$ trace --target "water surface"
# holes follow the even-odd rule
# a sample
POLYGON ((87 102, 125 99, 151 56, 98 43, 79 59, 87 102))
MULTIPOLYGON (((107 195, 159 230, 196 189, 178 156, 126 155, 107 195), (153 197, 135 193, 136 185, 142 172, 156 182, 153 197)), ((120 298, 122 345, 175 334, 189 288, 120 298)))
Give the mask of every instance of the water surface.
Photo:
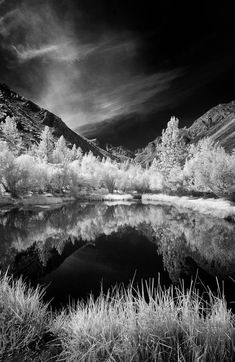
POLYGON ((39 283, 47 286, 46 299, 53 299, 52 304, 56 306, 65 305, 70 301, 79 298, 85 298, 91 293, 98 295, 102 287, 104 291, 117 283, 127 284, 131 281, 138 284, 143 280, 155 279, 160 281, 163 287, 167 287, 173 283, 177 284, 183 278, 186 284, 197 277, 197 285, 203 291, 202 284, 209 285, 214 291, 217 287, 216 277, 224 287, 226 296, 232 308, 235 297, 234 289, 235 271, 235 224, 225 220, 184 210, 179 210, 172 206, 154 205, 144 205, 140 203, 130 203, 119 205, 115 205, 111 203, 96 203, 70 204, 52 209, 48 208, 18 209, 0 212, 0 267, 3 271, 7 269, 16 276, 21 275, 33 284, 39 283))

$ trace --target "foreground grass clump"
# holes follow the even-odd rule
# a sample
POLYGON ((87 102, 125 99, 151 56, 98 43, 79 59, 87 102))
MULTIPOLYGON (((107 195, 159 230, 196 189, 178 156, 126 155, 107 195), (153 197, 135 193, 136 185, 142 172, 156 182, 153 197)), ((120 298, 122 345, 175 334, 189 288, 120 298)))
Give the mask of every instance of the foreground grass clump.
POLYGON ((116 288, 105 295, 101 293, 97 301, 90 297, 87 302, 80 302, 75 306, 52 315, 49 311, 48 306, 41 301, 42 293, 38 288, 34 289, 29 288, 20 280, 14 281, 6 275, 0 275, 0 361, 90 361, 116 361, 121 362, 138 361, 230 361, 234 360, 235 326, 234 315, 228 310, 223 296, 215 297, 209 290, 207 294, 207 302, 201 299, 197 291, 192 288, 185 290, 172 287, 164 291, 160 288, 154 289, 151 285, 136 291, 131 286, 126 289, 116 288))
POLYGON ((53 330, 54 334, 58 336, 62 345, 62 352, 59 359, 65 361, 141 361, 231 361, 234 357, 235 328, 234 317, 227 307, 223 297, 218 298, 208 292, 209 302, 204 302, 193 288, 187 291, 181 291, 172 287, 166 291, 159 289, 147 288, 147 301, 144 291, 134 291, 131 287, 127 290, 116 289, 105 296, 101 294, 96 302, 91 296, 87 303, 78 303, 76 307, 70 307, 69 312, 64 312, 57 315, 54 321, 53 330))
POLYGON ((42 293, 38 288, 34 289, 28 288, 22 280, 13 281, 9 276, 0 274, 0 361, 36 361, 47 360, 48 355, 48 351, 45 351, 45 336, 48 335, 50 320, 50 315, 48 311, 48 305, 41 303, 42 293))

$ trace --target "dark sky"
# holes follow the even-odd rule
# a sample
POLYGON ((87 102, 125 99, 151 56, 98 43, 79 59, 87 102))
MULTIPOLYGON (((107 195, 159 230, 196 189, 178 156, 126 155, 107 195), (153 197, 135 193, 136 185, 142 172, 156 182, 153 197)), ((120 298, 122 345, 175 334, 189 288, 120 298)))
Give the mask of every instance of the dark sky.
POLYGON ((109 118, 108 127, 112 127, 112 118, 127 119, 126 131, 131 138, 133 129, 130 114, 136 115, 144 130, 143 141, 149 141, 156 129, 156 135, 172 114, 179 117, 182 125, 189 123, 213 105, 235 99, 235 21, 230 2, 223 1, 217 6, 215 1, 172 1, 90 0, 0 0, 0 81, 4 82, 17 91, 60 116, 72 128, 94 123, 98 126, 100 121, 109 118))

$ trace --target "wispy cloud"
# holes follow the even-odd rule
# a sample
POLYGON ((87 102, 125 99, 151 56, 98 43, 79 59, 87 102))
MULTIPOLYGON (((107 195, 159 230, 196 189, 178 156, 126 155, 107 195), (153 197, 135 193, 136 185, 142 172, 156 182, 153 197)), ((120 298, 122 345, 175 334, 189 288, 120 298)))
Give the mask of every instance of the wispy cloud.
POLYGON ((104 55, 110 53, 119 53, 123 51, 134 52, 135 47, 133 41, 127 41, 123 43, 117 42, 115 45, 115 38, 110 39, 105 41, 101 41, 97 43, 90 43, 84 44, 74 43, 68 40, 68 42, 65 40, 60 43, 50 44, 45 44, 35 48, 30 47, 32 46, 17 45, 19 46, 13 45, 11 46, 17 57, 20 62, 24 62, 29 61, 35 58, 44 58, 64 62, 72 62, 77 60, 81 60, 90 55, 94 53, 100 55, 104 55))
POLYGON ((22 47, 18 49, 16 46, 12 45, 12 47, 15 51, 17 56, 20 61, 25 61, 30 60, 35 58, 44 56, 45 55, 49 55, 54 53, 58 51, 58 46, 56 45, 46 45, 36 49, 28 48, 29 49, 25 48, 22 49, 22 47))
POLYGON ((104 32, 99 35, 88 37, 82 32, 77 31, 72 21, 65 21, 54 10, 47 1, 44 3, 25 0, 17 7, 9 10, 0 20, 0 35, 2 39, 1 46, 7 48, 13 59, 15 69, 26 69, 25 76, 31 85, 35 79, 43 80, 43 85, 37 94, 36 99, 42 106, 61 116, 70 126, 75 127, 84 123, 95 122, 128 112, 145 112, 150 110, 151 106, 159 108, 163 105, 155 100, 150 104, 152 99, 170 87, 172 82, 182 74, 182 70, 178 69, 152 74, 146 74, 135 64, 138 56, 138 42, 135 36, 130 33, 104 32), (145 103, 149 103, 147 108, 145 103))

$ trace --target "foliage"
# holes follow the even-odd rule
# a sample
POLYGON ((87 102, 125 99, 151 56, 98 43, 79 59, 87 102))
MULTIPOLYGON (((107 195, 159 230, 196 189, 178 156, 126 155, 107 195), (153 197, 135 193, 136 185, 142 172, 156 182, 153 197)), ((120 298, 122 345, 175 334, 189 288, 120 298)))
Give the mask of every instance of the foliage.
POLYGON ((178 119, 172 117, 162 135, 162 140, 157 147, 159 152, 149 168, 144 168, 129 159, 122 162, 118 162, 107 159, 100 160, 90 153, 83 155, 81 149, 74 146, 69 148, 63 136, 55 140, 49 127, 46 126, 41 135, 41 141, 26 152, 21 146, 22 139, 17 129, 15 120, 7 118, 5 123, 1 127, 7 141, 0 141, 0 180, 2 187, 14 197, 31 191, 36 192, 71 192, 74 196, 95 191, 100 192, 105 190, 110 193, 119 192, 136 192, 192 193, 196 192, 203 193, 212 193, 217 195, 231 197, 235 191, 235 153, 227 154, 223 148, 212 143, 208 138, 188 147, 185 143, 178 125, 178 119), (15 151, 19 148, 20 152, 15 151))
POLYGON ((77 159, 79 159, 83 156, 82 155, 81 149, 77 149, 75 145, 73 145, 72 149, 68 148, 65 140, 63 136, 61 136, 55 143, 53 154, 52 159, 53 157, 53 163, 63 164, 67 164, 77 159))
MULTIPOLYGON (((43 341, 44 335, 49 332, 50 316, 48 312, 48 306, 42 302, 42 292, 38 288, 34 290, 26 286, 21 279, 17 281, 13 281, 9 276, 0 274, 0 359, 2 361, 31 361, 36 360, 39 356, 43 357, 44 349, 43 341)), ((44 359, 46 356, 44 353, 44 359)))
POLYGON ((51 129, 47 126, 45 126, 45 127, 41 134, 41 139, 39 144, 36 150, 36 154, 38 157, 46 162, 51 162, 54 149, 54 140, 51 129))
POLYGON ((189 190, 207 192, 211 192, 219 196, 222 195, 229 195, 233 190, 235 186, 235 155, 226 153, 222 147, 218 145, 213 145, 210 139, 204 139, 196 145, 191 146, 188 158, 184 167, 183 174, 189 190))
POLYGON ((170 121, 168 122, 166 130, 163 130, 162 134, 161 143, 157 146, 159 155, 158 160, 158 167, 162 174, 166 177, 168 176, 173 168, 181 167, 186 157, 187 153, 187 148, 178 125, 179 125, 179 121, 176 117, 171 117, 170 121))
POLYGON ((23 141, 19 131, 18 131, 17 127, 16 118, 12 118, 8 116, 5 121, 0 124, 0 131, 1 131, 4 138, 7 143, 10 150, 16 155, 20 153, 23 149, 23 141))
POLYGON ((234 360, 234 348, 235 330, 234 319, 231 312, 227 307, 223 296, 217 297, 208 291, 208 298, 209 302, 205 302, 192 287, 187 290, 172 287, 164 291, 158 286, 156 290, 151 283, 142 287, 142 290, 133 290, 132 286, 126 289, 115 288, 105 295, 101 293, 97 301, 90 297, 86 303, 78 302, 76 306, 52 315, 49 311, 48 306, 42 302, 42 292, 38 288, 33 290, 20 280, 13 281, 6 275, 0 275, 0 318, 1 322, 0 341, 0 360, 5 361, 42 361, 57 360, 70 362, 75 361, 103 361, 107 360, 128 362, 137 360, 154 361, 177 361, 181 360, 188 361, 202 360, 225 361, 234 360), (49 334, 51 341, 46 344, 45 340, 49 334))
POLYGON ((203 301, 197 292, 192 289, 182 290, 172 287, 164 291, 159 287, 155 290, 151 284, 143 285, 141 290, 135 290, 130 286, 127 290, 115 288, 106 295, 101 294, 96 301, 92 297, 85 303, 79 301, 75 307, 70 309, 68 314, 64 313, 57 316, 52 329, 54 333, 61 340, 62 346, 61 360, 69 362, 76 361, 121 361, 125 362, 134 361, 195 361, 199 359, 203 360, 224 361, 232 360, 234 356, 233 345, 235 336, 233 315, 227 309, 224 299, 215 297, 209 292, 209 304, 203 301))

